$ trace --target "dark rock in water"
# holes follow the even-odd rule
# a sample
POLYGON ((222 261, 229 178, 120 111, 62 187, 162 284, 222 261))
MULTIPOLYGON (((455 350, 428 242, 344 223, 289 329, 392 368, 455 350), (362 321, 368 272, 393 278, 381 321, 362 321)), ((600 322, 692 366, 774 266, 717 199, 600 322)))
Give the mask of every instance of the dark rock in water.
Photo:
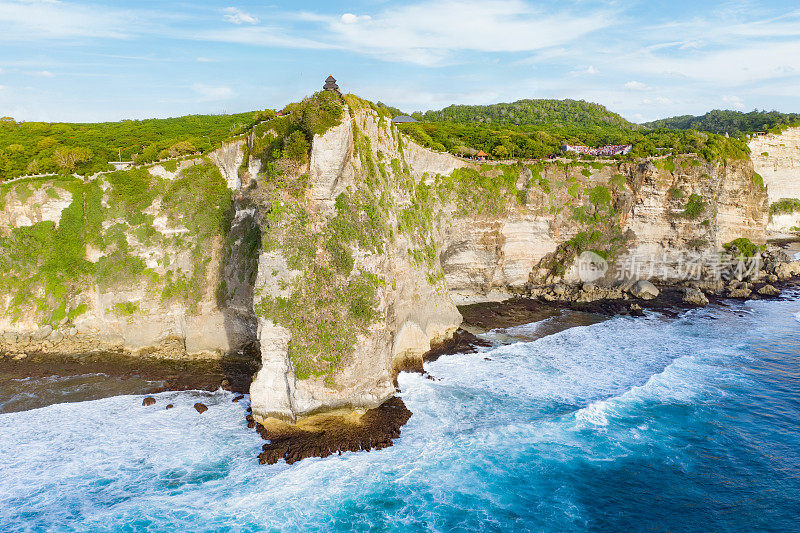
POLYGON ((208 410, 208 407, 202 403, 198 403, 200 402, 194 404, 194 408, 198 411, 197 412, 201 414, 208 410))
POLYGON ((174 405, 172 404, 168 404, 166 407, 167 410, 170 409, 174 408, 174 405))
POLYGON ((782 292, 770 284, 765 285, 757 291, 761 296, 778 297, 782 292))
POLYGON ((691 305, 700 306, 704 306, 710 302, 703 292, 698 289, 688 287, 684 289, 683 302, 691 305))
POLYGON ((235 403, 239 402, 240 400, 244 398, 244 395, 240 395, 233 398, 232 402, 235 403))
POLYGON ((644 313, 641 306, 639 304, 633 303, 629 305, 629 314, 632 316, 644 316, 644 313))
POLYGON ((144 406, 150 406, 155 404, 156 403, 156 399, 152 397, 147 397, 143 399, 142 404, 144 406))
POLYGON ((323 457, 347 451, 368 451, 372 449, 381 449, 392 445, 394 439, 400 436, 400 429, 412 415, 400 398, 395 397, 388 400, 379 407, 367 411, 359 417, 352 418, 329 414, 311 416, 295 425, 281 422, 267 428, 259 424, 257 428, 260 435, 268 441, 258 459, 261 464, 274 464, 283 458, 289 465, 306 457, 323 457))
POLYGON ((650 282, 646 280, 638 280, 629 291, 634 297, 646 300, 650 300, 658 297, 660 291, 650 282))
POLYGON ((728 297, 738 299, 745 299, 749 297, 752 293, 751 289, 745 288, 736 288, 728 291, 728 297))

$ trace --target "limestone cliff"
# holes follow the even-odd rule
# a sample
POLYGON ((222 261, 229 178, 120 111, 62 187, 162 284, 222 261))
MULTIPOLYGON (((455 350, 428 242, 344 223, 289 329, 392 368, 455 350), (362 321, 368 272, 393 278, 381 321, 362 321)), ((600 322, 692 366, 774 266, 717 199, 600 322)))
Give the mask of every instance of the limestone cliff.
MULTIPOLYGON (((0 350, 15 353, 35 351, 70 353, 89 351, 109 351, 177 357, 215 357, 240 348, 226 326, 226 309, 217 302, 225 229, 230 209, 230 194, 218 168, 208 160, 183 161, 170 171, 159 165, 107 174, 86 181, 71 177, 25 180, 4 185, 0 218, 0 261, 4 274, 0 286, 0 350)), ((226 156, 215 153, 211 157, 222 163, 226 156)))
MULTIPOLYGON (((768 190, 770 204, 775 204, 785 199, 800 199, 800 127, 787 128, 782 134, 773 134, 759 135, 752 138, 749 143, 752 159, 756 172, 761 175, 768 190)), ((800 209, 773 210, 768 230, 772 232, 779 233, 790 231, 794 228, 800 228, 800 209)))
MULTIPOLYGON (((172 357, 253 355, 262 361, 251 388, 253 416, 261 422, 271 417, 288 420, 338 408, 365 409, 377 406, 395 393, 394 378, 399 369, 419 365, 425 351, 450 338, 462 320, 455 304, 500 299, 516 294, 530 294, 538 285, 577 281, 573 260, 582 251, 591 250, 607 258, 613 267, 628 255, 715 249, 739 236, 763 243, 768 199, 748 160, 712 164, 691 155, 638 161, 532 162, 521 164, 478 164, 420 147, 398 132, 385 110, 349 95, 338 119, 330 101, 258 124, 247 139, 232 141, 204 159, 182 162, 175 170, 159 166, 97 176, 94 180, 42 179, 3 185, 0 216, 1 264, 5 273, 0 289, 0 352, 109 350, 172 357), (313 127, 326 117, 307 145, 297 127, 313 127)), ((646 277, 667 280, 674 265, 646 277)))

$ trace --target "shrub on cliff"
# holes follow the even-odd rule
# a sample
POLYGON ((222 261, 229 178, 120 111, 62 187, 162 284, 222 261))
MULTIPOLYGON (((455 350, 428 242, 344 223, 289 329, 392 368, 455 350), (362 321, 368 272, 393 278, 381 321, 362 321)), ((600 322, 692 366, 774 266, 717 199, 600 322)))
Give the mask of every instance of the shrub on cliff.
POLYGON ((323 134, 332 127, 341 123, 343 112, 343 98, 332 91, 320 91, 309 97, 305 98, 300 102, 287 105, 283 112, 289 117, 289 121, 303 131, 310 137, 323 134))
POLYGON ((705 212, 706 204, 700 195, 696 194, 691 194, 681 214, 684 218, 693 219, 697 219, 705 212))
POLYGON ((760 246, 755 244, 747 238, 738 238, 723 245, 723 249, 728 253, 736 257, 753 257, 767 248, 763 245, 760 246))
POLYGON ((781 214, 791 214, 796 212, 800 212, 800 199, 790 198, 792 199, 782 199, 777 202, 773 203, 770 207, 770 215, 781 214))

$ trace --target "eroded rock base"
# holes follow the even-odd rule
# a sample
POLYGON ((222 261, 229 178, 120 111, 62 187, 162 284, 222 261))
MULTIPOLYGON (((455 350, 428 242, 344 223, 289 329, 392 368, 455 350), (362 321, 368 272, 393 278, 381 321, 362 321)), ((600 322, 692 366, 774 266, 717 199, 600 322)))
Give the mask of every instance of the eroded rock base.
POLYGON ((308 457, 326 457, 335 453, 350 451, 365 451, 389 447, 400 434, 401 428, 410 418, 412 414, 400 398, 395 397, 388 400, 380 406, 363 412, 329 413, 309 416, 293 424, 272 419, 265 425, 257 424, 257 431, 267 441, 259 458, 260 464, 274 464, 283 458, 289 465, 308 457))
POLYGON ((152 385, 140 393, 149 394, 170 390, 215 390, 219 388, 239 393, 247 393, 258 364, 255 359, 247 357, 228 357, 201 359, 175 359, 135 356, 122 353, 99 352, 82 354, 34 353, 13 354, 0 351, 0 378, 38 378, 55 375, 64 376, 101 373, 113 380, 140 378, 150 381, 152 385))

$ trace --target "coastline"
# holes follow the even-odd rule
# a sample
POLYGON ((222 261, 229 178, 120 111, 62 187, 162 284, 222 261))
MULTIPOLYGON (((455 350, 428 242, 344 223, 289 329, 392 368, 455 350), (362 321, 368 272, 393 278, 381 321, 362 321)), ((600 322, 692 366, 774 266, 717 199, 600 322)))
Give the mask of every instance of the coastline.
MULTIPOLYGON (((474 352, 493 344, 478 335, 494 330, 502 330, 532 323, 548 325, 526 341, 543 337, 572 327, 588 325, 617 316, 643 316, 645 311, 658 313, 668 318, 675 318, 687 310, 705 306, 686 300, 688 286, 660 285, 656 296, 636 297, 627 289, 597 287, 585 284, 565 287, 562 299, 554 298, 553 287, 538 287, 530 293, 538 296, 459 306, 464 321, 450 340, 433 347, 423 356, 422 361, 432 361, 449 354, 474 352)), ((243 356, 185 360, 135 356, 122 353, 50 354, 35 351, 23 357, 13 354, 0 354, 0 376, 4 381, 53 376, 103 375, 111 382, 139 380, 127 394, 145 395, 166 391, 199 390, 210 391, 220 389, 242 394, 248 393, 252 377, 260 366, 255 359, 243 356)), ((412 415, 399 396, 394 396, 378 407, 366 410, 343 409, 303 417, 293 424, 275 420, 264 426, 256 423, 248 416, 249 425, 266 441, 257 459, 263 464, 273 464, 282 459, 290 464, 308 457, 323 457, 348 451, 365 451, 390 447, 412 415)), ((725 305, 732 300, 781 299, 781 294, 758 294, 767 285, 783 290, 800 286, 800 278, 795 274, 787 279, 767 283, 769 276, 759 276, 760 281, 752 283, 730 280, 703 292, 708 305, 725 305)), ((422 364, 413 364, 397 370, 426 374, 422 364)), ((83 400, 116 395, 111 394, 90 395, 83 400)))

